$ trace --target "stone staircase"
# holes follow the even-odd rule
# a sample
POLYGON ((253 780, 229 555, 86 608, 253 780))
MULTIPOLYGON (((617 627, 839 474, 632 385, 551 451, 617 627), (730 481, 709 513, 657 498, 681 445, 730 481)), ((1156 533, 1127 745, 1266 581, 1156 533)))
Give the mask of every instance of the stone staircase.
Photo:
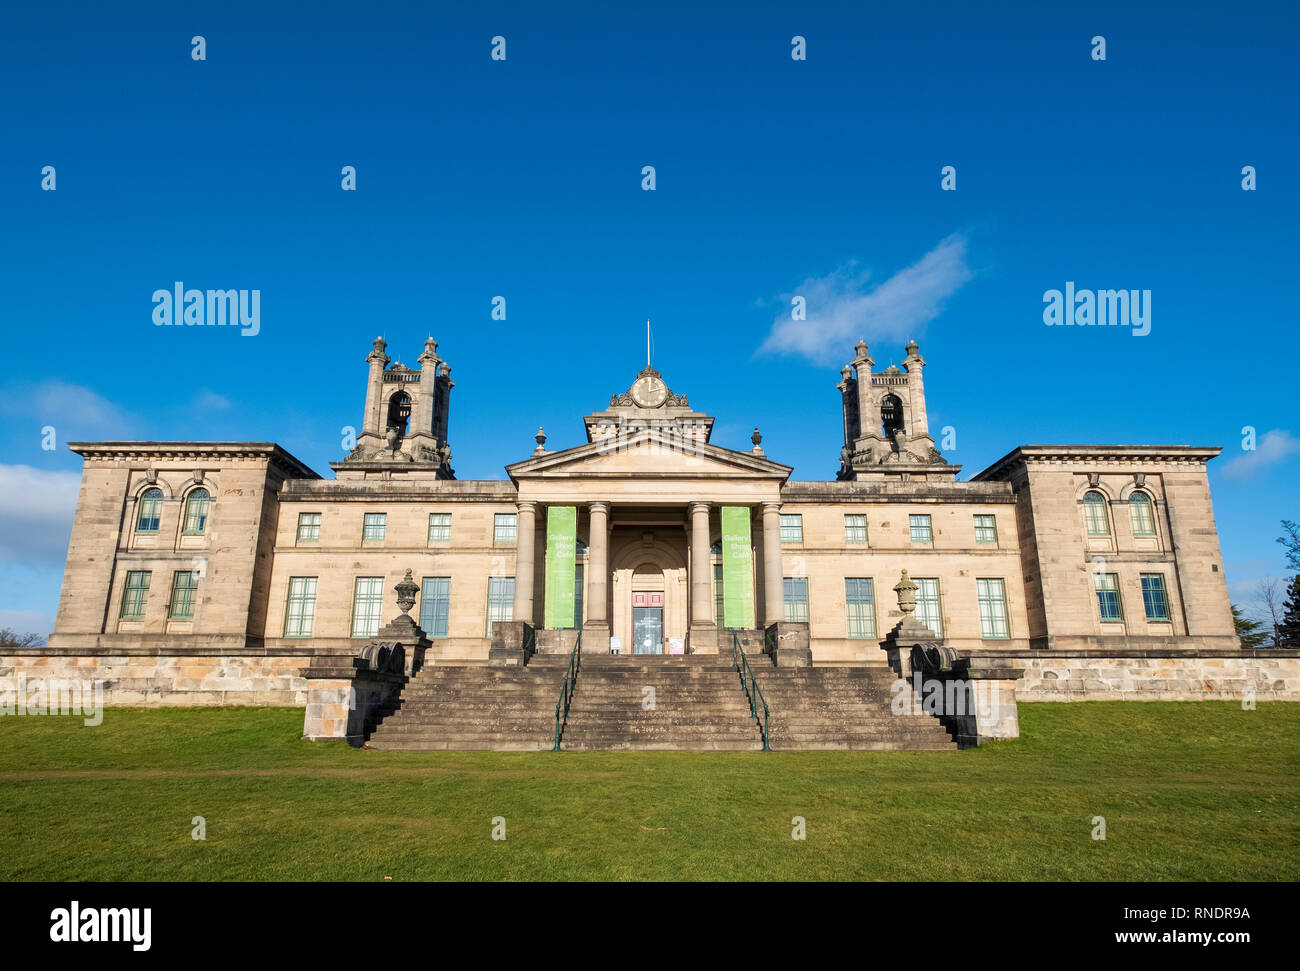
MULTIPOLYGON (((762 734, 728 654, 679 656, 585 655, 560 747, 568 751, 649 750, 762 751, 762 734), (649 705, 647 688, 653 689, 653 706, 649 705)), ((396 712, 383 719, 368 741, 369 748, 393 750, 551 750, 554 740, 554 714, 568 655, 535 655, 527 666, 427 664, 406 686, 396 712)), ((894 715, 890 705, 894 674, 885 666, 777 668, 762 654, 750 656, 751 666, 771 710, 770 745, 773 750, 952 750, 958 746, 937 718, 923 714, 894 715)))
MULTIPOLYGON (((716 655, 678 656, 648 655, 616 656, 591 655, 583 658, 581 671, 561 743, 563 750, 721 750, 762 751, 762 737, 757 721, 752 716, 736 671, 716 655), (653 690, 653 708, 649 705, 649 688, 653 690)), ((563 677, 563 665, 556 666, 555 683, 563 677)), ((534 658, 531 665, 550 659, 534 658)))
POLYGON ((554 739, 554 710, 564 669, 535 664, 519 667, 461 664, 426 664, 405 687, 397 712, 382 720, 365 747, 384 750, 551 750, 554 739))
POLYGON ((774 668, 766 658, 750 659, 751 667, 771 711, 769 739, 772 750, 956 750, 958 744, 937 718, 928 714, 893 714, 891 687, 898 677, 886 666, 774 668))

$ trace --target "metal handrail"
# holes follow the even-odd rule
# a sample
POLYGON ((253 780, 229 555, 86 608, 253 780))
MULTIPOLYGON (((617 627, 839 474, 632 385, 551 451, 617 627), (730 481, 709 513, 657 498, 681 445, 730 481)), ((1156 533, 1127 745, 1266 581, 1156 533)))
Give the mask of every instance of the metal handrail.
POLYGON ((552 751, 560 751, 561 740, 563 728, 567 723, 567 718, 581 665, 581 654, 580 647, 582 630, 579 630, 569 660, 563 680, 561 693, 555 708, 555 733, 552 751))
POLYGON ((741 682, 750 705, 751 717, 758 718, 757 703, 762 702, 763 716, 760 724, 764 751, 770 751, 769 736, 769 727, 770 709, 761 690, 758 686, 744 650, 741 646, 737 631, 732 628, 733 642, 733 665, 739 673, 741 682))

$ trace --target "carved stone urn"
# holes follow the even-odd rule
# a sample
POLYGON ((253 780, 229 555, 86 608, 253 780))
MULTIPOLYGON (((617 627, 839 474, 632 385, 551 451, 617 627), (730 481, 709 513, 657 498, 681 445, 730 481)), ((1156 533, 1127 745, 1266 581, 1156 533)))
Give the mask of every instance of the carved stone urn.
POLYGON ((416 594, 419 588, 417 584, 413 581, 412 570, 408 568, 402 581, 397 584, 394 589, 397 594, 397 605, 404 615, 409 613, 416 601, 416 594))
POLYGON ((906 615, 911 614, 916 608, 916 592, 919 586, 910 580, 907 569, 902 569, 900 581, 893 588, 896 593, 900 610, 906 615))

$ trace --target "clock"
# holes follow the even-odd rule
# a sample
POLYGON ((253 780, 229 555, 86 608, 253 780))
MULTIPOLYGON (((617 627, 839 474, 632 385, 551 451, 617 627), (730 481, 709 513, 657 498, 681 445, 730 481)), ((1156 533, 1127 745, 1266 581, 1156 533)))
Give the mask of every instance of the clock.
POLYGON ((656 408, 663 404, 668 395, 668 389, 660 378, 650 375, 646 375, 637 379, 630 389, 631 398, 636 405, 647 408, 656 408))

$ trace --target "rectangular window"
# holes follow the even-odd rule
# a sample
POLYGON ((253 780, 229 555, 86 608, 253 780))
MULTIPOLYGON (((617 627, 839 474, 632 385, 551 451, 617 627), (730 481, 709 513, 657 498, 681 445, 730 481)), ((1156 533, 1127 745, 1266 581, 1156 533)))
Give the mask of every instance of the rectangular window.
POLYGON ((1167 622, 1170 620, 1169 607, 1166 593, 1164 576, 1160 574, 1141 574, 1141 584, 1146 620, 1151 621, 1167 622))
POLYGON ((975 537, 977 543, 997 543, 996 519, 994 515, 974 515, 975 537))
POLYGON ((428 542, 438 542, 449 541, 451 529, 451 514, 443 513, 434 513, 429 516, 428 542))
POLYGON ((913 578, 918 586, 917 595, 917 603, 915 612, 917 619, 939 637, 943 636, 941 598, 938 578, 913 578))
POLYGON ((386 530, 386 513, 365 513, 363 524, 363 541, 384 541, 386 530))
POLYGON ((913 514, 909 516, 910 536, 911 541, 915 543, 932 543, 931 515, 927 514, 913 514))
POLYGON ((420 603, 420 626, 430 638, 444 638, 448 636, 450 596, 450 577, 435 577, 423 579, 420 603))
POLYGON ((517 513, 497 513, 494 518, 494 532, 493 536, 494 542, 515 542, 517 538, 517 513))
POLYGON ((307 638, 312 636, 318 577, 291 577, 289 583, 284 634, 285 638, 307 638))
POLYGON ((489 581, 488 601, 487 634, 491 636, 493 622, 504 622, 513 620, 513 605, 515 581, 514 577, 491 577, 489 581))
POLYGON ((780 514, 780 542, 785 543, 802 543, 802 516, 798 514, 780 514))
POLYGON ((1094 578, 1094 584, 1099 606, 1100 618, 1103 622, 1118 622, 1123 621, 1117 573, 1095 573, 1094 578))
POLYGON ((785 619, 789 622, 808 622, 809 616, 807 578, 783 578, 784 591, 785 619))
POLYGON ((195 599, 198 577, 197 571, 174 571, 169 611, 169 618, 173 620, 193 620, 195 599))
POLYGON ((147 597, 151 579, 151 571, 129 571, 126 576, 126 582, 121 605, 121 618, 131 620, 143 619, 147 597))
POLYGON ((725 617, 723 586, 723 567, 721 563, 713 563, 714 585, 715 616, 718 629, 724 629, 725 617))
POLYGON ((848 637, 874 639, 876 635, 873 580, 869 578, 845 578, 846 590, 847 630, 848 637))
POLYGON ((378 633, 383 599, 383 577, 357 577, 355 581, 351 637, 373 637, 378 633))
POLYGON ((321 513, 300 513, 298 517, 297 542, 310 542, 319 541, 320 535, 321 513))
POLYGON ((1009 631, 1004 583, 1002 579, 977 579, 977 589, 982 638, 1009 638, 1009 631))
POLYGON ((846 542, 852 544, 856 543, 861 544, 867 543, 867 526, 866 515, 851 515, 844 515, 846 542))
POLYGON ((582 625, 583 609, 584 565, 580 563, 575 565, 574 615, 576 629, 581 629, 582 625))

